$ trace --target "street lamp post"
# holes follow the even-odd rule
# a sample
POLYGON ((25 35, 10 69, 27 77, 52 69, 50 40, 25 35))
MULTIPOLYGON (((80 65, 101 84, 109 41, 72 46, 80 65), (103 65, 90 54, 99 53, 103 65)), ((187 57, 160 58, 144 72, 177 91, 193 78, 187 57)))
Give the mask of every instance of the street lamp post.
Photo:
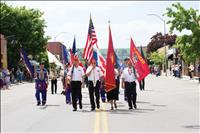
MULTIPOLYGON (((164 26, 164 38, 166 34, 166 23, 164 19, 158 15, 156 14, 148 14, 146 15, 153 16, 154 16, 158 18, 163 22, 164 26)), ((164 66, 164 70, 166 77, 167 75, 167 63, 166 56, 167 58, 166 53, 166 48, 167 44, 166 46, 165 42, 164 40, 164 48, 165 54, 164 63, 165 61, 164 66)))

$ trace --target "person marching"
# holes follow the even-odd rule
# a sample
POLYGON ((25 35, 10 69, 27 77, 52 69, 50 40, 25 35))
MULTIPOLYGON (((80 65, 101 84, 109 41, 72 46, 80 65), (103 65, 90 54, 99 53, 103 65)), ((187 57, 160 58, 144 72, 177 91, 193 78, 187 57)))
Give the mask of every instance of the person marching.
POLYGON ((63 81, 64 79, 63 84, 65 91, 66 100, 66 104, 71 104, 71 92, 70 79, 67 75, 67 74, 69 71, 70 67, 70 63, 68 63, 67 62, 66 67, 64 71, 64 76, 63 81))
POLYGON ((40 95, 41 92, 42 96, 42 105, 45 105, 46 103, 47 92, 48 84, 48 76, 47 71, 44 67, 44 62, 40 62, 40 68, 36 70, 36 72, 34 74, 36 86, 35 89, 36 87, 36 92, 35 94, 37 102, 37 106, 38 106, 41 104, 40 95))
MULTIPOLYGON (((128 63, 130 59, 128 57, 124 59, 124 65, 121 69, 120 71, 122 72, 120 72, 122 75, 123 70, 128 67, 128 63)), ((127 92, 126 94, 126 89, 124 89, 124 100, 127 101, 127 94, 126 96, 127 92)))
POLYGON ((119 98, 118 94, 119 96, 119 73, 117 68, 114 69, 115 74, 116 86, 116 88, 108 92, 107 93, 107 98, 109 103, 110 101, 111 105, 111 110, 115 109, 113 107, 113 104, 116 109, 117 107, 116 100, 120 99, 119 98))
POLYGON ((70 77, 71 81, 72 98, 73 111, 77 111, 77 98, 79 102, 79 108, 82 109, 82 95, 81 88, 83 81, 84 75, 84 71, 82 67, 80 66, 79 65, 79 61, 77 56, 75 56, 74 59, 73 65, 70 69, 67 75, 70 77))
POLYGON ((132 65, 131 61, 129 59, 128 63, 128 67, 124 69, 121 76, 122 80, 122 88, 123 88, 127 91, 125 91, 127 96, 129 108, 130 109, 128 110, 133 109, 133 104, 135 109, 137 108, 136 103, 136 95, 137 97, 136 88, 136 82, 135 82, 137 78, 135 69, 134 68, 132 65))
POLYGON ((145 90, 145 78, 140 81, 139 82, 140 90, 142 90, 140 91, 145 90))
POLYGON ((91 107, 91 111, 94 111, 95 109, 94 94, 95 92, 96 101, 96 105, 99 110, 100 107, 100 100, 99 102, 100 96, 100 92, 99 94, 100 88, 100 84, 101 84, 100 80, 102 80, 103 74, 100 69, 100 68, 96 66, 96 62, 95 59, 93 59, 91 65, 87 68, 86 72, 86 76, 88 76, 88 78, 89 92, 91 107))
POLYGON ((54 91, 56 95, 57 93, 57 77, 58 77, 56 69, 52 69, 51 72, 51 77, 50 75, 51 79, 51 93, 54 94, 54 91), (55 87, 55 91, 54 89, 55 87))

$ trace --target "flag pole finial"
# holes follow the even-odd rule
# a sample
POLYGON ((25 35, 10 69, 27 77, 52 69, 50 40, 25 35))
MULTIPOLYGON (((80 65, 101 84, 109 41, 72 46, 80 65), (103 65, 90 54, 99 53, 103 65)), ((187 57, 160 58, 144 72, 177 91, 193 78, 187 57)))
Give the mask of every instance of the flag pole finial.
POLYGON ((92 18, 91 15, 91 11, 90 14, 90 20, 92 18))

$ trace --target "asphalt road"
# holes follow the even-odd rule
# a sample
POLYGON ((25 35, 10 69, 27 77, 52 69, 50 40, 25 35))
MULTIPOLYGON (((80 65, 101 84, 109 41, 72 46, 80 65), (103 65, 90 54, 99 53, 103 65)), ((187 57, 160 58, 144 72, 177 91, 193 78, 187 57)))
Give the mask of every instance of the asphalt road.
POLYGON ((128 104, 123 99, 123 89, 120 89, 120 99, 117 103, 119 107, 111 112, 109 103, 101 103, 101 109, 94 112, 90 111, 89 97, 87 88, 82 88, 83 100, 83 109, 76 112, 72 112, 72 105, 65 105, 65 97, 59 93, 62 91, 61 81, 58 82, 58 94, 52 95, 49 87, 46 106, 36 106, 34 83, 26 83, 12 86, 10 90, 1 90, 1 132, 82 132, 133 132, 200 132, 200 118, 199 114, 200 100, 200 86, 196 81, 182 80, 166 77, 157 77, 150 75, 146 79, 146 91, 140 91, 137 85, 137 103, 138 109, 128 110, 128 104))

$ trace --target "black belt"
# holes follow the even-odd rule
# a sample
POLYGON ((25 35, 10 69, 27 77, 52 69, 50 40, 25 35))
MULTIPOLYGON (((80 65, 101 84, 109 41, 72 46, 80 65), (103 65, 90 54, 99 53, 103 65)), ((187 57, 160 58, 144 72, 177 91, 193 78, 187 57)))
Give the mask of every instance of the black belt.
MULTIPOLYGON (((89 80, 89 82, 94 82, 91 80, 89 80)), ((97 80, 96 82, 100 81, 101 80, 97 80)))
POLYGON ((130 82, 126 81, 124 82, 127 83, 134 83, 135 81, 130 82))

